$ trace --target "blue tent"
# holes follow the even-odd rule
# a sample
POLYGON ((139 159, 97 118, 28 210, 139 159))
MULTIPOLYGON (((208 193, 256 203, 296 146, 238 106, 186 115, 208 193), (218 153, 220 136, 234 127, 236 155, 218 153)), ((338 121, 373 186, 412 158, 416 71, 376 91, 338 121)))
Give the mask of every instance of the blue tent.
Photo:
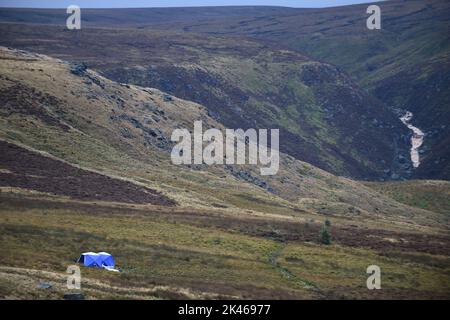
POLYGON ((87 267, 94 267, 101 268, 102 266, 102 260, 100 255, 96 253, 92 252, 88 252, 86 253, 82 253, 77 262, 82 264, 87 267))
POLYGON ((109 267, 114 268, 115 266, 115 262, 113 257, 111 254, 104 252, 100 252, 99 255, 101 258, 103 268, 104 267, 109 267))
POLYGON ((104 252, 96 253, 92 252, 88 252, 86 253, 82 253, 77 262, 82 264, 87 267, 103 268, 106 267, 110 268, 114 268, 115 264, 113 256, 111 254, 104 252))

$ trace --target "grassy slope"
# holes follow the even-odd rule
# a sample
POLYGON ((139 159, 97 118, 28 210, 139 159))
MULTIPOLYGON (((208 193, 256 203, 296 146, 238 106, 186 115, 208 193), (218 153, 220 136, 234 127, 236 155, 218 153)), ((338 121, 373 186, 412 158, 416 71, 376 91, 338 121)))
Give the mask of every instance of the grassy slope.
POLYGON ((89 71, 82 76, 71 75, 69 65, 44 57, 2 49, 0 88, 10 90, 3 105, 0 126, 1 138, 38 150, 65 161, 149 186, 178 201, 179 208, 105 203, 89 203, 3 187, 1 195, 1 244, 0 294, 5 297, 34 298, 60 298, 64 290, 64 270, 83 250, 112 251, 123 271, 120 275, 83 268, 83 292, 90 298, 212 298, 217 296, 255 298, 430 298, 449 297, 449 288, 445 284, 449 283, 448 234, 446 215, 411 208, 389 199, 356 182, 334 176, 284 155, 280 174, 269 181, 276 194, 240 180, 219 168, 203 168, 196 170, 171 166, 165 149, 146 136, 144 131, 111 116, 126 115, 168 134, 175 123, 188 126, 195 118, 202 118, 212 125, 220 126, 207 116, 203 107, 183 100, 164 101, 164 94, 156 90, 119 85, 89 71), (384 270, 383 291, 374 293, 365 289, 365 268, 372 263, 379 263, 384 270), (332 221, 333 246, 318 245, 318 230, 326 217, 332 221), (143 103, 152 103, 152 110, 163 110, 165 117, 158 122, 143 122, 151 113, 143 103), (35 102, 33 111, 10 107, 13 102, 22 101, 22 107, 30 103, 18 93, 29 93, 35 102), (55 286, 54 290, 36 289, 38 281, 51 281, 55 286), (24 85, 19 92, 11 89, 18 84, 24 85), (62 130, 61 124, 70 125, 70 131, 62 130), (58 103, 52 105, 50 97, 56 98, 58 103), (213 209, 216 203, 226 207, 213 209), (126 100, 123 106, 116 97, 126 100))
MULTIPOLYGON (((147 209, 140 214, 126 209, 112 211, 107 208, 51 209, 37 203, 29 209, 22 197, 20 205, 7 205, 2 208, 1 225, 2 243, 0 292, 3 296, 60 298, 64 289, 46 291, 34 289, 39 280, 50 282, 61 287, 65 280, 62 275, 67 265, 72 264, 77 253, 88 250, 105 250, 114 253, 117 263, 124 270, 120 275, 82 268, 83 292, 90 298, 188 298, 197 297, 210 298, 215 296, 253 298, 425 298, 448 297, 449 291, 448 283, 450 261, 447 256, 406 251, 400 255, 391 250, 357 249, 336 244, 329 247, 311 243, 292 241, 281 243, 262 236, 254 236, 230 230, 222 231, 212 226, 195 227, 167 214, 159 215, 147 209), (366 267, 374 263, 380 265, 383 271, 383 291, 374 293, 365 289, 366 267), (46 277, 37 271, 31 277, 31 285, 24 285, 20 280, 13 285, 6 281, 25 271, 7 268, 5 266, 55 272, 54 276, 46 277), (96 290, 89 284, 94 281, 104 284, 103 290, 96 290), (152 293, 157 286, 166 288, 152 293), (121 291, 112 290, 110 286, 120 288, 121 291)), ((196 216, 199 222, 206 217, 196 216)))
POLYGON ((425 180, 423 181, 407 181, 403 182, 377 183, 366 183, 366 185, 385 195, 390 197, 400 202, 411 206, 446 214, 450 214, 450 183, 446 181, 437 181, 425 180))
POLYGON ((175 96, 199 103, 207 107, 210 115, 228 127, 281 128, 281 151, 326 170, 341 175, 362 178, 373 178, 388 177, 384 170, 399 171, 394 160, 398 152, 406 155, 407 143, 399 137, 408 132, 391 111, 356 85, 344 74, 331 65, 314 61, 298 53, 267 46, 254 41, 151 31, 135 29, 84 29, 79 33, 61 32, 60 27, 48 26, 2 25, 5 36, 0 43, 10 46, 48 54, 68 60, 83 61, 109 78, 121 82, 158 88, 175 96))

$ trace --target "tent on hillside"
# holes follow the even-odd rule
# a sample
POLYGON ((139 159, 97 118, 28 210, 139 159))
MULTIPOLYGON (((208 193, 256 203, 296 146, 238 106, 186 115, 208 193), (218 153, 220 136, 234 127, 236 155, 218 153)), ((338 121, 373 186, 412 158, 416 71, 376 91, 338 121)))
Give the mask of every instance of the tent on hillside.
POLYGON ((111 254, 104 252, 100 252, 99 254, 101 258, 102 264, 103 267, 107 267, 114 268, 115 266, 115 262, 113 257, 111 254))
POLYGON ((113 256, 111 254, 104 252, 97 253, 91 252, 85 252, 87 253, 82 253, 77 261, 77 263, 83 264, 83 265, 87 267, 104 268, 114 268, 115 264, 113 256))
POLYGON ((101 268, 102 266, 102 260, 100 255, 96 253, 92 252, 88 252, 86 253, 82 253, 77 262, 78 263, 82 264, 87 267, 92 267, 101 268))

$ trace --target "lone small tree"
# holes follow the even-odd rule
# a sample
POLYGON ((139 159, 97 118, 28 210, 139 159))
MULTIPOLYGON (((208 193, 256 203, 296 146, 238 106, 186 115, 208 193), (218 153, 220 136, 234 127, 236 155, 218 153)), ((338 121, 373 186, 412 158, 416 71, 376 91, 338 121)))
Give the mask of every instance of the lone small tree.
POLYGON ((327 245, 330 245, 331 243, 331 236, 329 231, 327 227, 327 226, 326 222, 321 228, 319 234, 319 239, 320 243, 327 245))

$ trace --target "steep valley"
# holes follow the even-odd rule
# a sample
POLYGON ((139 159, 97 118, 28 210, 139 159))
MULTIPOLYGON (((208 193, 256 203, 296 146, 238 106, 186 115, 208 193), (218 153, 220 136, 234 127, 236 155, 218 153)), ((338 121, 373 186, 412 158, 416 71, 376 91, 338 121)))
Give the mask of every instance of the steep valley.
POLYGON ((378 1, 382 11, 382 30, 368 30, 365 26, 367 4, 319 9, 303 9, 263 6, 121 9, 82 9, 82 30, 66 30, 66 10, 0 8, 0 299, 63 299, 68 292, 66 267, 75 264, 81 267, 83 298, 88 299, 293 299, 320 300, 339 299, 450 299, 450 173, 449 40, 448 35, 450 4, 444 0, 378 1), (175 164, 171 159, 173 130, 184 129, 193 135, 195 121, 201 121, 204 129, 280 129, 280 168, 276 175, 261 175, 260 164, 175 164), (81 266, 75 262, 82 252, 108 252, 113 255, 119 272, 81 266), (368 290, 368 265, 381 268, 381 290, 368 290))
POLYGON ((59 32, 61 28, 54 26, 31 26, 5 24, 1 27, 6 35, 0 43, 42 53, 72 61, 84 63, 111 79, 119 82, 157 88, 181 98, 199 103, 207 107, 209 115, 229 128, 279 128, 281 151, 333 173, 360 179, 389 179, 394 174, 407 177, 409 168, 397 162, 398 157, 408 157, 409 149, 408 129, 401 123, 396 114, 375 98, 361 89, 344 73, 332 65, 315 61, 294 51, 276 49, 250 40, 241 39, 237 42, 226 38, 150 31, 136 29, 131 32, 127 29, 84 29, 78 33, 59 32), (110 48, 107 53, 102 53, 105 46, 110 48))
MULTIPOLYGON (((410 137, 398 123, 394 123, 397 139, 395 144, 390 133, 384 143, 400 148, 393 162, 384 155, 379 157, 386 162, 381 165, 362 158, 355 159, 355 150, 341 150, 347 143, 328 141, 323 147, 331 149, 320 159, 297 154, 295 144, 305 145, 310 133, 295 133, 289 125, 285 134, 290 142, 284 151, 329 171, 358 178, 388 178, 392 175, 407 178, 449 179, 449 93, 449 55, 448 18, 450 8, 447 1, 439 0, 426 1, 416 0, 407 1, 393 0, 379 4, 382 14, 382 29, 373 31, 366 29, 367 4, 319 9, 303 9, 276 7, 236 7, 100 10, 84 9, 85 27, 106 28, 116 32, 108 32, 105 41, 110 49, 120 43, 120 52, 134 52, 118 60, 118 48, 107 55, 110 67, 100 66, 93 54, 79 52, 79 43, 84 43, 83 49, 95 50, 96 45, 85 32, 59 46, 52 46, 69 34, 56 36, 53 32, 37 31, 4 25, 2 45, 23 48, 53 55, 83 59, 116 80, 157 87, 165 91, 170 91, 183 98, 196 101, 210 108, 226 107, 228 102, 239 107, 248 96, 258 99, 251 109, 274 96, 270 103, 279 109, 287 102, 297 106, 311 105, 311 101, 298 97, 286 101, 286 95, 292 96, 291 88, 276 93, 279 84, 269 83, 259 89, 271 88, 270 93, 254 97, 254 92, 232 86, 244 80, 232 71, 233 67, 222 60, 220 72, 227 68, 227 81, 217 77, 217 68, 201 69, 206 85, 190 84, 194 90, 183 87, 188 82, 196 79, 197 74, 168 62, 188 61, 188 65, 206 49, 191 38, 188 44, 181 42, 184 47, 194 47, 197 52, 173 56, 170 50, 160 53, 158 47, 165 48, 168 35, 156 42, 154 33, 172 31, 179 34, 172 44, 176 45, 180 38, 188 39, 190 35, 208 34, 210 43, 215 39, 228 38, 216 49, 213 44, 209 49, 223 51, 228 47, 227 58, 232 50, 240 61, 239 68, 252 77, 248 80, 253 89, 255 81, 262 82, 257 73, 278 72, 266 67, 267 57, 262 66, 258 62, 242 67, 242 53, 254 51, 247 44, 254 42, 273 51, 288 51, 310 56, 306 60, 320 61, 323 65, 332 64, 338 67, 339 72, 345 71, 352 80, 384 104, 388 110, 382 111, 382 117, 399 109, 411 111, 415 116, 416 125, 423 130, 427 138, 421 150, 423 160, 420 167, 414 169, 411 162, 397 163, 404 157, 410 137), (134 30, 129 42, 120 41, 119 29, 134 30), (131 71, 117 65, 117 61, 126 61, 131 71), (218 94, 217 86, 229 89, 218 94), (358 168, 358 162, 365 162, 365 169, 358 168), (151 32, 147 39, 141 34, 146 31, 151 32), (382 174, 385 169, 390 169, 390 174, 382 174), (52 41, 38 41, 49 37, 52 41), (138 42, 134 48, 131 42, 138 42), (333 147, 336 142, 338 150, 333 147)), ((58 10, 5 9, 0 12, 0 20, 6 23, 32 23, 32 29, 39 29, 44 25, 62 25, 62 12, 58 10)), ((308 120, 296 123, 307 130, 313 121, 308 120)), ((336 106, 324 106, 326 116, 330 116, 327 112, 336 106)), ((296 117, 296 112, 289 111, 288 118, 296 117)), ((312 149, 317 139, 305 148, 312 149)), ((232 112, 233 121, 241 120, 232 112)), ((345 99, 345 105, 351 105, 355 103, 345 99)), ((323 96, 323 92, 317 94, 313 87, 313 95, 323 96)), ((321 125, 330 126, 322 119, 321 125)), ((372 108, 373 103, 363 102, 372 108)), ((325 98, 333 93, 327 92, 325 98)))
POLYGON ((282 153, 280 174, 266 178, 265 185, 247 177, 258 177, 258 170, 251 166, 239 168, 239 175, 220 166, 176 167, 170 163, 170 147, 165 142, 173 128, 192 125, 194 119, 201 119, 209 126, 220 127, 203 106, 171 96, 158 90, 113 82, 82 66, 28 52, 2 48, 0 52, 0 90, 4 91, 0 118, 1 158, 1 249, 0 294, 4 297, 29 298, 61 298, 64 292, 61 274, 79 252, 90 250, 106 250, 114 253, 122 272, 113 274, 98 270, 83 270, 86 295, 90 298, 178 299, 183 298, 300 298, 304 299, 331 298, 445 298, 449 295, 448 278, 448 213, 409 206, 360 183, 330 174, 282 153), (376 261, 385 269, 384 291, 371 294, 365 288, 365 268, 376 261), (121 184, 160 196, 166 203, 121 198, 125 189, 121 184), (331 246, 322 245, 317 234, 325 220, 331 221, 333 242, 331 246), (88 181, 95 189, 95 179, 109 179, 110 189, 101 190, 86 189, 88 181), (32 283, 49 281, 55 285, 55 290, 43 291, 32 283), (13 155, 21 151, 22 160, 41 165, 20 167, 13 155), (53 179, 54 189, 41 189, 43 179, 53 179), (92 199, 77 196, 87 190, 99 195, 92 199), (67 175, 63 176, 53 171, 65 166, 67 175))

